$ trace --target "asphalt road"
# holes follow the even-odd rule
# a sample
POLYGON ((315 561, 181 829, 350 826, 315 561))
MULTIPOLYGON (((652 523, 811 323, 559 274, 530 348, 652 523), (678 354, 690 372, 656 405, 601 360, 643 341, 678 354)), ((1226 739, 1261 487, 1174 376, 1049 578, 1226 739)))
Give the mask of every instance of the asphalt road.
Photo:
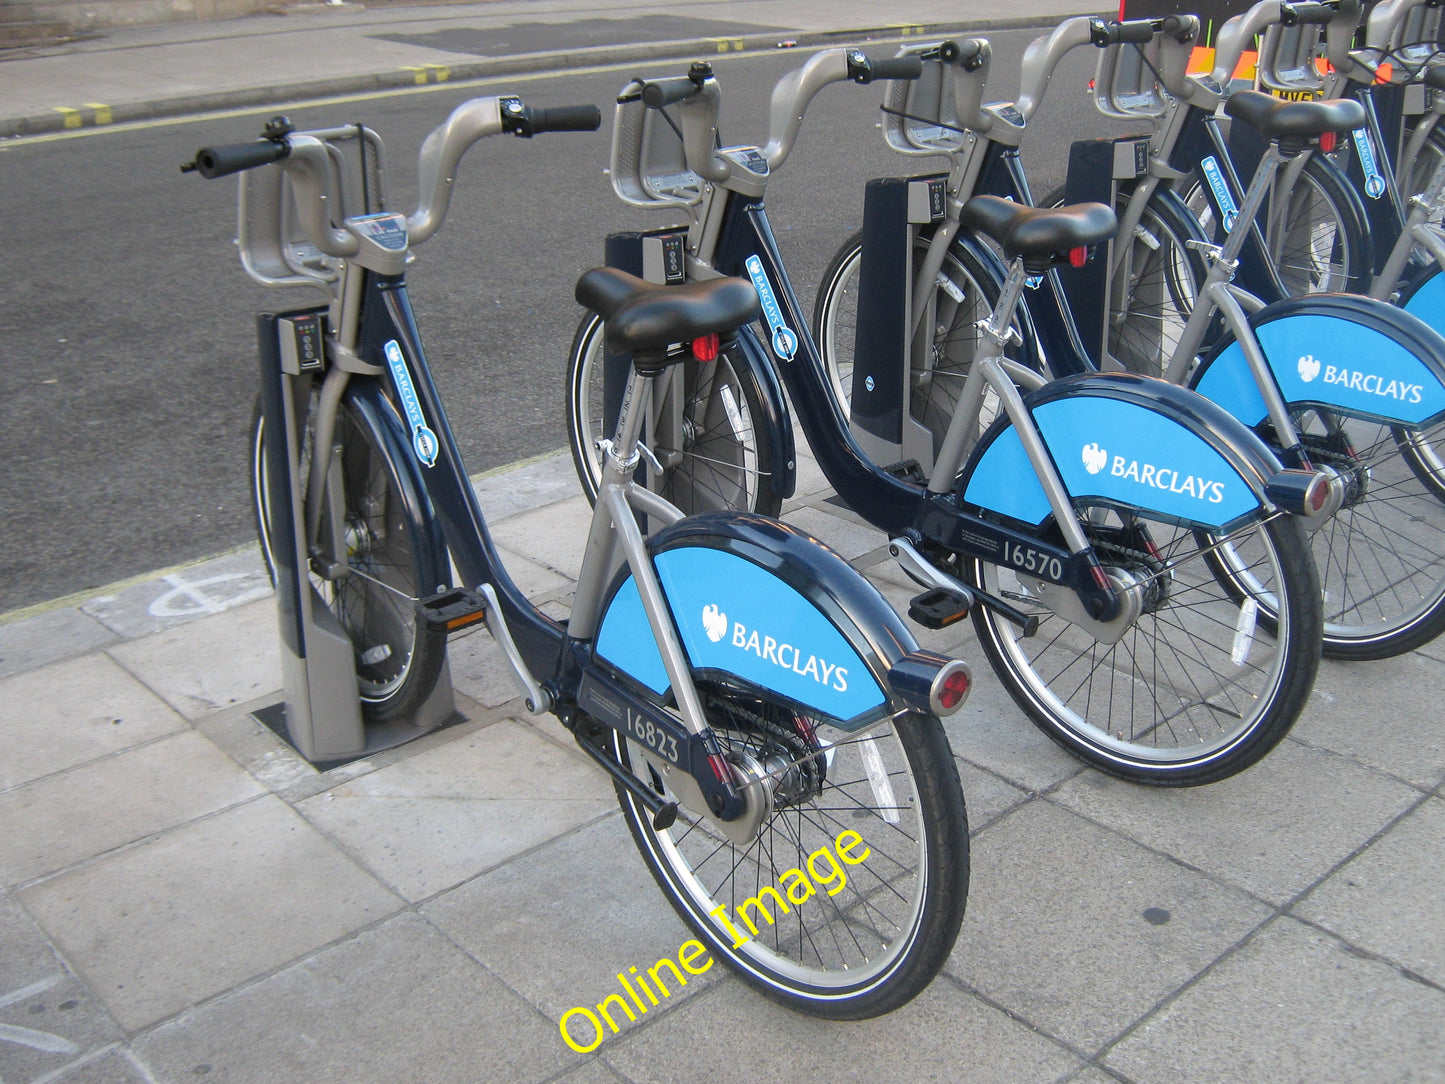
MULTIPOLYGON (((306 302, 306 294, 262 289, 244 276, 235 253, 235 182, 205 181, 176 169, 201 145, 254 139, 271 109, 89 132, 82 138, 20 141, 0 148, 0 192, 4 192, 3 273, 0 277, 0 395, 5 403, 0 476, 0 614, 229 549, 253 538, 244 449, 255 380, 254 311, 306 302)), ((686 63, 670 62, 452 86, 286 110, 301 128, 364 121, 387 139, 390 207, 414 207, 415 154, 426 133, 466 96, 511 92, 543 107, 585 101, 604 105, 604 128, 599 134, 552 134, 529 141, 498 137, 476 145, 462 165, 448 223, 420 252, 409 277, 428 351, 470 471, 483 471, 564 447, 562 382, 567 351, 581 313, 571 296, 576 276, 599 261, 608 231, 666 225, 667 219, 620 204, 606 178, 610 100, 631 75, 682 73, 686 63)), ((931 169, 929 159, 906 160, 888 150, 877 132, 878 89, 839 84, 816 98, 795 152, 769 188, 768 208, 800 296, 808 300, 833 250, 858 224, 866 179, 931 169)), ((1093 57, 1077 54, 1056 79, 1025 160, 1041 192, 1061 178, 1064 149, 1072 139, 1109 130, 1083 94, 1093 57)), ((718 57, 715 66, 724 94, 723 140, 762 142, 771 85, 804 54, 718 57)), ((1034 31, 995 34, 992 99, 1014 97, 1020 52, 1034 31)))

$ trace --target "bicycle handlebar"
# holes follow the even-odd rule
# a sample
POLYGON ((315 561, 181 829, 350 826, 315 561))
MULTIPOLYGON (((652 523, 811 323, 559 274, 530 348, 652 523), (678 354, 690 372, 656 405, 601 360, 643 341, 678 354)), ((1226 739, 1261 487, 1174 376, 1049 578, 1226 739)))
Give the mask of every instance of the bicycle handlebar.
MULTIPOLYGON (((473 98, 456 107, 444 122, 427 135, 418 155, 420 203, 406 221, 411 245, 428 240, 438 229, 448 210, 456 167, 463 155, 479 139, 506 131, 525 139, 549 131, 596 131, 601 125, 601 113, 594 104, 533 109, 514 96, 473 98)), ((182 172, 198 172, 208 180, 276 163, 291 176, 298 218, 310 241, 326 255, 349 259, 360 246, 355 234, 331 226, 333 209, 339 207, 325 139, 293 131, 289 122, 279 116, 267 124, 264 139, 250 143, 204 148, 198 151, 193 162, 181 166, 182 172)))
POLYGON ((914 80, 921 77, 923 69, 921 56, 897 56, 869 62, 869 68, 862 76, 853 76, 854 81, 864 84, 879 80, 914 80))
POLYGON ((290 154, 290 144, 284 140, 267 139, 247 143, 203 148, 197 151, 193 162, 181 167, 183 172, 195 171, 208 180, 229 175, 281 160, 290 154))
POLYGON ((1107 22, 1101 19, 1094 19, 1089 23, 1091 43, 1101 48, 1120 43, 1142 44, 1151 41, 1156 31, 1156 20, 1146 19, 1107 22))

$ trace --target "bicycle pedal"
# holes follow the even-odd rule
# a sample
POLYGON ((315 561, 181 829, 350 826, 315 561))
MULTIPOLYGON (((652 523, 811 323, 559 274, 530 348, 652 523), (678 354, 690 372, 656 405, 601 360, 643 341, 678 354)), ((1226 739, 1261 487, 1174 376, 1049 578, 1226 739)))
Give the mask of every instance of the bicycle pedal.
POLYGON ((901 480, 913 483, 922 486, 927 484, 928 479, 916 459, 908 459, 884 468, 885 473, 901 480))
POLYGON ((952 625, 968 615, 971 601, 961 593, 945 587, 936 587, 917 596, 910 601, 909 617, 926 628, 939 629, 952 625))
POLYGON ((418 615, 429 627, 449 633, 471 626, 485 619, 487 611, 487 599, 478 591, 463 587, 456 587, 419 600, 416 605, 418 615))

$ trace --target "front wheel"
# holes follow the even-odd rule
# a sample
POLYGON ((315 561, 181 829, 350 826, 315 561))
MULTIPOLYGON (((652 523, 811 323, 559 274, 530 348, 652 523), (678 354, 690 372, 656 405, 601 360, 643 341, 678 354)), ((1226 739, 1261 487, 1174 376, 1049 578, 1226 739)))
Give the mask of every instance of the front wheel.
MULTIPOLYGON (((340 493, 327 488, 319 535, 344 551, 330 559, 319 556, 311 562, 310 584, 352 641, 363 718, 376 723, 409 714, 422 705, 435 686, 445 658, 446 636, 417 619, 414 602, 437 587, 436 562, 421 554, 400 485, 387 464, 380 437, 350 399, 342 399, 336 418, 332 475, 339 483, 340 493)), ((269 499, 265 420, 257 401, 249 439, 253 504, 258 534, 268 573, 276 583, 275 545, 269 499)), ((314 407, 317 394, 313 392, 300 454, 299 484, 305 493, 313 458, 314 407)))
MULTIPOLYGON (((998 350, 979 330, 978 323, 989 318, 1000 296, 999 280, 968 247, 954 243, 943 260, 924 319, 929 325, 926 356, 914 356, 910 364, 908 401, 911 417, 931 432, 935 457, 938 452, 975 359, 998 350)), ((868 302, 858 293, 864 234, 859 230, 846 239, 823 273, 814 307, 812 330, 836 398, 847 416, 851 402, 856 328, 860 306, 868 302)), ((1016 316, 1014 325, 1024 345, 1010 345, 1005 352, 1011 357, 1028 359, 1031 368, 1041 369, 1032 332, 1016 316)), ((985 401, 976 437, 1000 410, 995 401, 985 401)), ((921 263, 929 247, 929 237, 919 236, 914 251, 915 269, 921 263)))
MULTIPOLYGON (((656 381, 643 438, 663 469, 660 475, 649 466, 646 485, 687 514, 733 509, 775 517, 781 507, 782 495, 773 488, 771 447, 761 391, 752 373, 734 363, 726 352, 709 364, 688 360, 669 366, 656 381)), ((612 427, 622 395, 622 383, 607 389, 603 320, 590 314, 580 324, 568 359, 566 413, 569 442, 578 477, 589 500, 595 503, 601 476, 600 440, 613 437, 612 427)))
POLYGON ((1131 587, 1138 613, 1124 628, 1097 633, 1061 617, 1041 602, 1040 586, 1015 570, 974 560, 964 561, 964 571, 972 583, 1041 618, 1035 636, 1026 638, 1017 626, 983 605, 974 610, 975 629, 994 668, 1018 704, 1047 735, 1071 753, 1104 772, 1139 783, 1168 786, 1199 785, 1223 779, 1253 765, 1284 737, 1306 702, 1320 657, 1321 625, 1319 586, 1300 522, 1279 516, 1223 534, 1203 534, 1137 513, 1098 508, 1080 512, 1085 532, 1105 568, 1131 587), (1267 618, 1278 615, 1273 635, 1267 618))
MULTIPOLYGON (((733 843, 711 822, 681 809, 678 820, 664 831, 654 828, 650 814, 627 790, 617 789, 622 809, 643 859, 674 908, 707 947, 762 993, 796 1010, 832 1019, 861 1019, 889 1012, 910 1000, 930 982, 950 954, 962 920, 969 877, 969 844, 964 803, 951 751, 938 719, 906 713, 857 733, 846 733, 769 698, 726 687, 704 689, 706 711, 726 758, 739 772, 749 770, 775 792, 755 839, 733 843)), ((643 760, 640 747, 617 736, 618 758, 662 796, 671 797, 660 775, 643 760)))

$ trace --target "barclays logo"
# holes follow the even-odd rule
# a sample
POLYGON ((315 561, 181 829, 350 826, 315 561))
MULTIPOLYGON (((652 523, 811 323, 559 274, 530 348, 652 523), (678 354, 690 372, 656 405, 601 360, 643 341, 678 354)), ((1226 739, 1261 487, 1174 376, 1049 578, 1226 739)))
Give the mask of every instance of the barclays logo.
POLYGON ((1104 468, 1108 461, 1108 453, 1096 443, 1091 443, 1084 446, 1082 450, 1082 460, 1085 467, 1091 475, 1097 474, 1104 468))
POLYGON ((712 642, 716 643, 721 641, 726 634, 729 623, 726 614, 721 613, 715 604, 710 604, 703 608, 702 617, 702 622, 705 633, 712 642))
POLYGON ((1311 355, 1305 355, 1298 360, 1298 371, 1301 379, 1306 383, 1312 382, 1318 375, 1321 370, 1321 363, 1311 355))

